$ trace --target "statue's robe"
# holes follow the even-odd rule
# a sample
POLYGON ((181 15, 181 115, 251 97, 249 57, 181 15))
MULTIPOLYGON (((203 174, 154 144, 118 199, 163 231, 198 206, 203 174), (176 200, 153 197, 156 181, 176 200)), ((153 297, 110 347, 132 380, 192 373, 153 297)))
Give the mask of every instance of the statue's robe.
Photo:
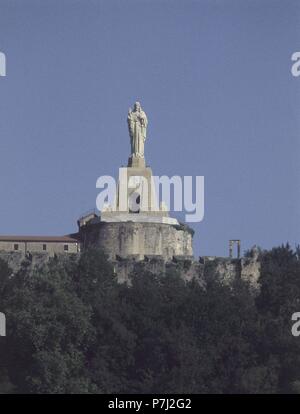
POLYGON ((128 122, 131 140, 131 149, 132 155, 135 155, 137 157, 144 157, 144 144, 146 137, 146 133, 148 121, 145 112, 141 110, 142 111, 136 111, 129 113, 128 118, 128 122))

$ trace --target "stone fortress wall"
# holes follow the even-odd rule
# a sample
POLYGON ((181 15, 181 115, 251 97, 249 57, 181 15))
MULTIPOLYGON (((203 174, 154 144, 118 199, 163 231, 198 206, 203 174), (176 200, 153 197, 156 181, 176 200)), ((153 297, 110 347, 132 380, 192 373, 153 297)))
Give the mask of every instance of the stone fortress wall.
POLYGON ((100 222, 92 224, 87 223, 79 229, 79 233, 82 243, 83 249, 90 247, 88 246, 98 247, 105 251, 111 260, 118 258, 134 258, 138 260, 142 260, 146 257, 156 257, 165 261, 170 261, 173 257, 180 256, 186 257, 190 259, 193 258, 192 239, 193 233, 186 225, 173 225, 161 223, 145 222, 128 222, 100 222))
MULTIPOLYGON (((145 255, 141 261, 139 257, 134 256, 125 258, 118 256, 111 260, 116 275, 119 283, 130 283, 131 274, 138 274, 142 271, 146 271, 155 274, 164 274, 167 272, 178 272, 182 278, 187 281, 194 279, 204 286, 207 275, 218 278, 224 284, 229 285, 237 279, 241 279, 248 282, 253 289, 259 288, 258 280, 260 275, 260 261, 257 255, 247 258, 211 257, 201 257, 197 260, 189 256, 173 256, 171 260, 166 260, 161 256, 149 256, 145 255)), ((15 274, 20 268, 22 263, 26 262, 31 269, 45 265, 53 255, 46 252, 42 253, 35 252, 26 254, 21 251, 2 251, 0 253, 0 258, 8 263, 15 274)), ((55 255, 61 260, 67 260, 70 255, 62 254, 55 255)), ((71 255, 79 259, 80 252, 71 255)))

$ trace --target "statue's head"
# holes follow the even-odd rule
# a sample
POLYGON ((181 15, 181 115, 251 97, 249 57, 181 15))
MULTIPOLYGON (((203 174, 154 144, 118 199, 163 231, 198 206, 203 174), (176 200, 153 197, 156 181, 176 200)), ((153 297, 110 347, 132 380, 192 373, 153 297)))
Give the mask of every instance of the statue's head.
POLYGON ((135 102, 134 106, 134 110, 136 111, 140 111, 141 109, 141 104, 139 102, 135 102))

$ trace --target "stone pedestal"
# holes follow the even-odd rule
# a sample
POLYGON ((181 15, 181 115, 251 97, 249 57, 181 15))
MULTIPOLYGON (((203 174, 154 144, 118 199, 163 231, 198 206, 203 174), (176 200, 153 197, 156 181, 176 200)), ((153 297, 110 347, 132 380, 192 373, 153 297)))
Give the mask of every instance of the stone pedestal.
MULTIPOLYGON (((116 197, 114 204, 103 209, 101 213, 101 221, 144 221, 151 222, 152 217, 156 223, 161 218, 169 217, 167 209, 159 205, 156 195, 155 186, 152 171, 150 167, 145 167, 145 159, 133 156, 129 158, 128 167, 119 168, 119 176, 116 197)), ((173 219, 172 224, 178 224, 177 220, 173 219)))
POLYGON ((153 177, 151 168, 145 166, 145 158, 129 157, 128 167, 120 168, 116 198, 113 206, 109 206, 102 211, 100 217, 79 221, 79 234, 85 248, 92 246, 97 246, 106 252, 111 261, 126 259, 136 261, 142 261, 146 258, 153 257, 166 263, 176 257, 193 258, 192 240, 194 232, 187 226, 179 223, 176 218, 171 218, 167 209, 158 205, 153 177), (131 198, 140 197, 139 209, 135 212, 131 208, 131 198))
POLYGON ((145 158, 137 157, 133 155, 128 159, 128 167, 138 168, 142 168, 142 169, 146 167, 145 158))

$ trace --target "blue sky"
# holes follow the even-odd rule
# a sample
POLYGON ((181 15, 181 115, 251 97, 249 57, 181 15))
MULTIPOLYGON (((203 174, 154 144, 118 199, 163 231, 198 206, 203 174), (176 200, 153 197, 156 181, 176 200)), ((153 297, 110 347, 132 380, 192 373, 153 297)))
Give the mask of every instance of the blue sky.
POLYGON ((195 255, 227 255, 229 238, 241 239, 243 251, 254 244, 267 248, 289 241, 293 245, 299 242, 300 194, 299 188, 300 78, 291 77, 291 54, 300 50, 300 2, 291 0, 197 0, 105 0, 26 0, 0 0, 0 50, 7 56, 7 77, 0 78, 0 234, 64 234, 76 231, 76 220, 80 214, 94 207, 97 194, 96 179, 101 175, 117 175, 119 166, 126 164, 130 149, 126 121, 128 108, 137 100, 141 101, 149 119, 146 159, 156 175, 205 175, 205 216, 202 222, 195 225, 195 255))

